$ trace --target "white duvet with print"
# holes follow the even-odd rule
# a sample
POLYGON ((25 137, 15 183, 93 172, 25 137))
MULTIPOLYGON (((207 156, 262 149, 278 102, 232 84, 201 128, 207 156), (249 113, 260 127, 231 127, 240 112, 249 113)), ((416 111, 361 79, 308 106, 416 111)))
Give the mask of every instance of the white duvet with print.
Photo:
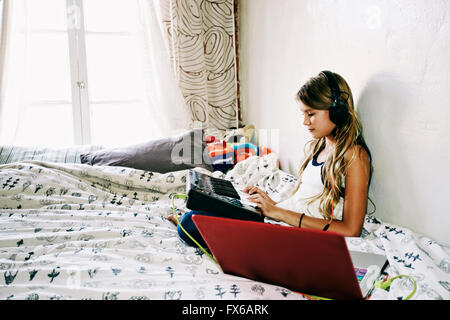
MULTIPOLYGON (((175 193, 185 193, 186 171, 162 174, 128 168, 30 161, 0 165, 0 299, 237 299, 305 299, 303 296, 281 287, 225 274, 213 261, 197 249, 186 245, 178 238, 176 228, 167 218, 172 212, 170 196, 175 193)), ((363 238, 347 238, 349 248, 355 250, 386 253, 390 263, 389 271, 392 275, 408 274, 416 278, 418 289, 412 299, 449 299, 450 270, 448 250, 432 240, 413 233, 405 228, 390 225, 369 217, 366 222, 363 238)), ((238 164, 225 177, 240 186, 255 184, 265 190, 276 200, 284 199, 292 192, 297 179, 277 168, 275 154, 262 157, 252 157, 238 164)), ((389 292, 378 289, 374 290, 373 299, 399 299, 411 290, 407 280, 396 281, 389 292)), ((177 212, 185 212, 184 200, 174 200, 177 212)), ((215 176, 223 177, 223 173, 215 172, 215 176)))

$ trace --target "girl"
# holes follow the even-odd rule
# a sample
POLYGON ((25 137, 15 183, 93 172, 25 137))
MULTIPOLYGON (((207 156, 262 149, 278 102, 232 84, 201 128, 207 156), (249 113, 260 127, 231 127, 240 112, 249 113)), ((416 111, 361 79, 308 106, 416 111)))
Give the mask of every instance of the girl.
POLYGON ((354 110, 352 93, 347 83, 340 75, 327 71, 323 71, 317 76, 312 78, 302 86, 297 95, 304 118, 303 123, 314 138, 307 145, 306 157, 300 167, 298 185, 290 198, 279 203, 272 200, 265 192, 254 186, 247 187, 243 190, 251 195, 249 199, 257 204, 264 215, 278 221, 303 228, 326 230, 337 232, 345 236, 360 236, 366 212, 368 195, 368 188, 370 184, 372 173, 371 155, 362 135, 362 125, 354 110))

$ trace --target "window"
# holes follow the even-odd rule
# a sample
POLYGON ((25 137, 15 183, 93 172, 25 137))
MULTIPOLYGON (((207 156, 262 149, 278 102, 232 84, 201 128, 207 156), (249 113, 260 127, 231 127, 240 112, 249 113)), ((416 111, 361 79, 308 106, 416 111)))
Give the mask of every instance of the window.
POLYGON ((8 74, 15 78, 8 90, 10 97, 8 103, 14 103, 19 106, 18 123, 15 134, 14 145, 63 146, 78 144, 98 144, 106 146, 119 146, 148 140, 154 136, 145 90, 146 86, 144 72, 146 65, 144 58, 146 47, 140 16, 141 12, 139 0, 15 0, 14 13, 14 34, 10 62, 12 66, 8 74))

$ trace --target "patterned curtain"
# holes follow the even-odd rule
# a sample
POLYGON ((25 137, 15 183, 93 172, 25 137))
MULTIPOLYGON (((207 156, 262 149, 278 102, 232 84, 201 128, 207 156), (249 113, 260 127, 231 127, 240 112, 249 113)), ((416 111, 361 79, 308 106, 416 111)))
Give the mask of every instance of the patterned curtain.
POLYGON ((225 129, 238 126, 239 113, 238 109, 236 68, 234 0, 160 0, 160 18, 166 31, 173 68, 187 106, 190 111, 193 121, 200 122, 203 128, 225 129))

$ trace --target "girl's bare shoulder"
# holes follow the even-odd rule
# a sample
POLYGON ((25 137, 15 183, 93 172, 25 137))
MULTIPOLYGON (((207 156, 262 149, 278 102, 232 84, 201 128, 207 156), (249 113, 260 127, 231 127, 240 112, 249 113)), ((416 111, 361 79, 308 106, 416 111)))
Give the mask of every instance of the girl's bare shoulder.
POLYGON ((345 155, 345 158, 349 165, 354 162, 358 163, 360 165, 370 165, 370 160, 368 152, 361 146, 360 145, 356 145, 349 148, 345 155))

